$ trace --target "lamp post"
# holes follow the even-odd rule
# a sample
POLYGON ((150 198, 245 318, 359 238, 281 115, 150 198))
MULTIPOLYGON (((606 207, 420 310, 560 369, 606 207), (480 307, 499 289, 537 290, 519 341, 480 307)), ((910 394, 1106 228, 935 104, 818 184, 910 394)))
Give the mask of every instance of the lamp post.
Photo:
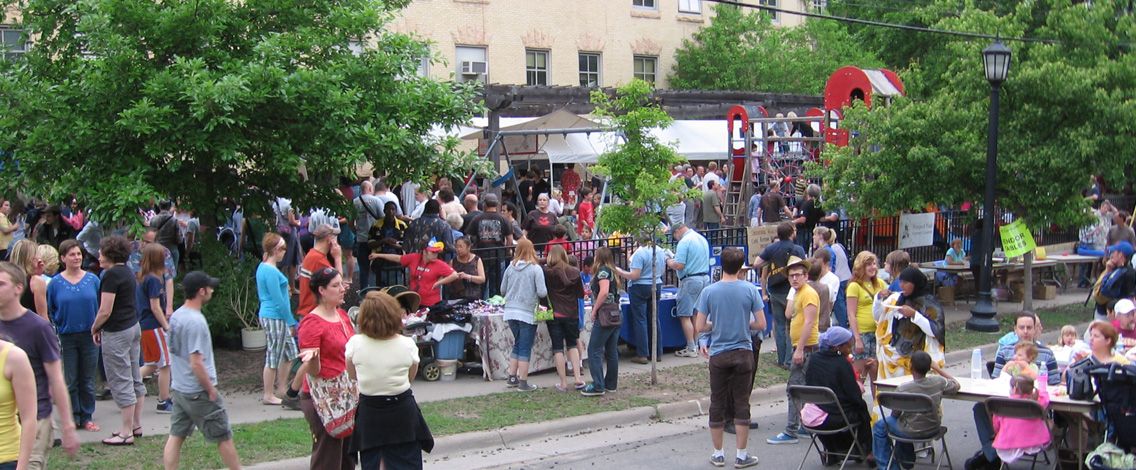
POLYGON ((993 251, 995 236, 995 212, 996 166, 1000 86, 1007 78, 1012 50, 997 40, 982 52, 985 76, 991 87, 985 195, 983 206, 983 218, 981 255, 982 263, 978 287, 978 299, 971 311, 972 316, 967 321, 965 326, 968 330, 988 332, 997 332, 1000 324, 994 318, 997 312, 991 298, 993 251))

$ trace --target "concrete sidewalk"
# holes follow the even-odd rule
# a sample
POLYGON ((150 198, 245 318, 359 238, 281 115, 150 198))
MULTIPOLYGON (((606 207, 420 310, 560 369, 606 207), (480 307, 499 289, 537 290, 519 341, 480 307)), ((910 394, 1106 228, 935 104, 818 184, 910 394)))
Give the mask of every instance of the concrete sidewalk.
MULTIPOLYGON (((493 431, 486 431, 439 437, 434 453, 429 455, 429 460, 434 461, 483 449, 515 446, 524 442, 562 434, 583 432, 615 426, 669 420, 700 415, 708 411, 708 399, 667 404, 516 426, 493 431)), ((417 379, 413 385, 416 398, 421 402, 435 401, 461 397, 482 396, 507 391, 503 381, 488 382, 476 376, 460 375, 454 382, 428 382, 417 379)), ((286 410, 279 406, 261 405, 259 393, 222 393, 232 424, 302 417, 300 412, 286 410)), ((118 411, 109 401, 98 402, 94 418, 104 429, 100 433, 78 432, 83 443, 96 442, 107 437, 115 430, 120 419, 118 411)), ((169 416, 154 413, 155 400, 149 396, 143 418, 145 435, 167 434, 169 427, 169 416)), ((1087 289, 1070 289, 1053 300, 1034 302, 1035 309, 1083 303, 1088 293, 1087 289)), ((948 324, 958 324, 969 318, 973 303, 958 302, 955 306, 945 307, 948 324)), ((268 462, 248 467, 277 470, 300 469, 307 468, 307 457, 275 462, 268 462)), ((670 368, 707 360, 700 358, 680 358, 668 353, 657 365, 662 374, 670 368)), ((783 399, 784 388, 776 386, 754 391, 753 403, 783 399)), ((546 371, 530 376, 530 381, 543 388, 552 388, 558 379, 554 371, 546 371)), ((620 362, 620 374, 648 373, 651 367, 624 360, 620 362)), ((1021 303, 1000 302, 996 305, 1001 315, 1011 315, 1021 311, 1021 303)), ((953 352, 947 355, 949 363, 969 360, 970 354, 968 350, 953 352)), ((1060 325, 1047 325, 1046 336, 1053 335, 1054 342, 1060 325)), ((763 352, 773 351, 774 341, 764 341, 763 352)), ((984 356, 992 357, 994 350, 992 345, 984 349, 984 356)), ((1085 322, 1091 321, 1092 316, 1086 316, 1085 322)), ((998 336, 992 335, 992 344, 998 336)))

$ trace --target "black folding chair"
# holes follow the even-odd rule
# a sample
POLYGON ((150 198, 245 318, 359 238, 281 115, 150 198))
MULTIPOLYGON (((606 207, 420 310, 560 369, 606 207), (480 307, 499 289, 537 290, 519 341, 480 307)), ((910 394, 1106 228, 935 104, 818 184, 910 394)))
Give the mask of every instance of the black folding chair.
MULTIPOLYGON (((985 404, 992 421, 994 416, 1000 416, 1006 418, 1031 419, 1041 419, 1051 431, 1053 428, 1048 411, 1037 402, 1032 400, 996 397, 990 397, 985 400, 985 404)), ((1025 455, 1031 458, 1031 470, 1035 468, 1039 455, 1043 458, 1046 465, 1053 465, 1054 470, 1056 469, 1056 458, 1052 463, 1048 457, 1047 451, 1054 448, 1054 442, 1052 438, 1039 452, 1025 455)), ((999 469, 1004 470, 1008 467, 1004 461, 999 469)))
POLYGON ((822 464, 826 464, 824 457, 825 451, 821 449, 817 441, 820 435, 834 435, 846 432, 851 432, 853 439, 853 445, 846 453, 827 451, 829 456, 844 456, 839 470, 844 469, 849 459, 853 454, 852 449, 858 449, 860 456, 866 457, 871 454, 860 447, 858 436, 858 430, 859 422, 850 422, 843 410, 839 406, 839 402, 834 392, 827 387, 813 386, 802 386, 797 385, 788 387, 788 394, 792 399, 799 416, 805 404, 823 405, 830 404, 835 404, 840 411, 840 416, 845 424, 843 427, 834 430, 814 428, 801 424, 811 435, 810 447, 806 451, 797 470, 802 469, 809 453, 815 447, 822 460, 822 464))
MULTIPOLYGON (((916 438, 911 438, 898 436, 893 428, 885 421, 888 437, 892 442, 893 451, 885 468, 890 468, 893 461, 904 465, 909 464, 913 465, 920 462, 909 462, 897 461, 895 449, 897 443, 906 443, 914 445, 921 444, 928 441, 932 441, 930 445, 915 450, 929 450, 932 454, 932 461, 927 465, 934 465, 936 469, 940 469, 944 457, 947 462, 947 468, 953 468, 948 449, 946 445, 945 436, 948 431, 947 426, 940 426, 939 430, 933 435, 916 438), (936 459, 934 455, 933 441, 940 440, 941 444, 941 455, 936 459)), ((881 408, 880 412, 881 420, 886 416, 883 408, 904 413, 931 413, 940 414, 941 410, 936 406, 934 400, 928 395, 917 393, 887 392, 878 392, 877 401, 881 408)))

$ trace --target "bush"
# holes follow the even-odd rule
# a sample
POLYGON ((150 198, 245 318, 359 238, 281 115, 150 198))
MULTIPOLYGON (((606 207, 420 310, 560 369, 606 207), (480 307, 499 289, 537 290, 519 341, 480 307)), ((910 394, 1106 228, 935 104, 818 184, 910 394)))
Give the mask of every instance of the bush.
POLYGON ((220 278, 220 284, 203 313, 209 323, 211 333, 214 338, 229 338, 239 335, 240 329, 248 327, 258 327, 258 316, 259 302, 256 289, 255 274, 260 261, 252 259, 243 260, 231 254, 225 246, 216 240, 207 237, 199 244, 205 273, 220 278))

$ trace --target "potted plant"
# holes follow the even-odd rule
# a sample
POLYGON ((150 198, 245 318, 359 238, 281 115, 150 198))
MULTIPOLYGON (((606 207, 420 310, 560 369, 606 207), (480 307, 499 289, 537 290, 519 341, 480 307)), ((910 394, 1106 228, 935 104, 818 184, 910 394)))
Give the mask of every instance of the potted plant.
POLYGON ((233 337, 239 327, 242 349, 250 351, 265 350, 267 342, 265 333, 259 324, 259 301, 256 289, 255 273, 259 263, 254 260, 243 260, 231 254, 218 241, 207 239, 202 242, 202 249, 205 271, 219 277, 220 283, 206 312, 214 337, 233 337))
POLYGON ((232 290, 230 294, 225 296, 226 308, 230 309, 243 325, 241 332, 242 348, 247 351, 260 351, 265 349, 267 344, 266 333, 259 325, 259 318, 258 313, 259 303, 256 292, 255 277, 246 277, 238 275, 231 279, 229 286, 232 290))

